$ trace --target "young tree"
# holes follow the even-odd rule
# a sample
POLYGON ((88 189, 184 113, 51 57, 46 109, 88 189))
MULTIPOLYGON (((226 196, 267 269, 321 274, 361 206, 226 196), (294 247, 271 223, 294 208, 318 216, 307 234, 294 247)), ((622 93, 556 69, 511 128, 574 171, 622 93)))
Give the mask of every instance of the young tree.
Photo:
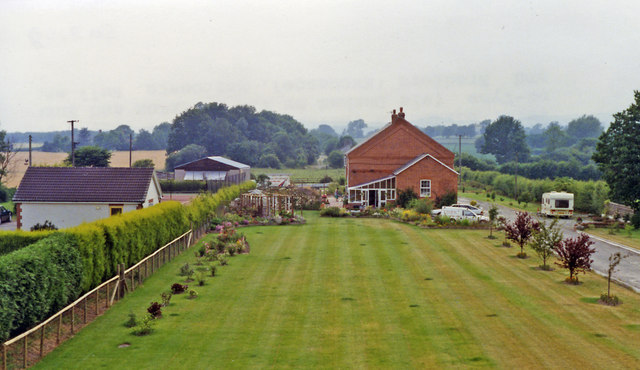
POLYGON ((543 261, 543 265, 540 267, 544 270, 550 270, 549 266, 546 263, 547 259, 553 255, 556 248, 562 241, 563 235, 557 219, 554 219, 548 227, 547 224, 543 222, 539 224, 539 230, 534 233, 529 244, 543 261))
POLYGON ((604 179, 611 188, 611 199, 632 206, 637 214, 640 210, 640 172, 640 145, 638 145, 638 137, 640 137, 640 91, 634 91, 635 102, 627 109, 613 115, 614 120, 609 127, 600 137, 592 158, 597 164, 602 173, 604 179))
POLYGON ((518 255, 519 258, 526 258, 526 254, 524 251, 524 247, 535 231, 539 230, 539 223, 533 219, 527 212, 517 212, 516 220, 512 223, 506 222, 504 224, 506 238, 513 241, 519 245, 521 249, 520 253, 518 255))
MULTIPOLYGON (((75 165, 78 167, 108 167, 110 162, 111 155, 111 151, 95 146, 85 146, 75 150, 75 165)), ((70 153, 67 158, 64 160, 65 164, 70 165, 72 162, 70 153)))
POLYGON ((492 231, 497 218, 499 213, 497 206, 495 204, 489 209, 488 213, 490 222, 490 234, 488 238, 493 239, 496 238, 492 235, 492 231))
POLYGON ((615 270, 623 258, 625 258, 629 255, 622 256, 620 252, 616 252, 616 253, 610 255, 609 259, 608 276, 608 280, 607 293, 606 298, 607 302, 613 302, 612 297, 613 298, 610 293, 610 285, 612 276, 615 271, 615 270))
POLYGON ((344 167, 344 155, 341 151, 335 150, 328 155, 327 161, 328 163, 331 168, 340 168, 344 167))
POLYGON ((587 234, 581 233, 575 238, 568 238, 564 240, 555 248, 559 259, 556 263, 560 267, 569 269, 570 274, 568 281, 572 283, 579 283, 577 274, 580 272, 584 272, 590 268, 593 261, 590 256, 595 253, 595 249, 589 247, 594 244, 587 234))

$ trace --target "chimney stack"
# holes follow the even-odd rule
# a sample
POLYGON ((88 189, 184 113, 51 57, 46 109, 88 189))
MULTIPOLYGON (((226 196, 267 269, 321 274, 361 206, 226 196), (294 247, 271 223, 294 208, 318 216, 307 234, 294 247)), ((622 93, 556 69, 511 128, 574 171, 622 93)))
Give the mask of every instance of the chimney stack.
POLYGON ((399 109, 399 113, 398 115, 399 117, 404 119, 405 115, 405 113, 403 111, 403 107, 400 107, 399 109))
POLYGON ((394 123, 397 117, 398 117, 396 113, 396 111, 394 108, 391 116, 391 123, 394 123))

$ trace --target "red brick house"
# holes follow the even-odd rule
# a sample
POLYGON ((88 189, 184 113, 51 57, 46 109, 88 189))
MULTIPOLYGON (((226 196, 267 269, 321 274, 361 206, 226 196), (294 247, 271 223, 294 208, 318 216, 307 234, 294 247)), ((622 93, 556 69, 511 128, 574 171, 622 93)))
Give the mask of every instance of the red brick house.
POLYGON ((422 198, 435 199, 449 192, 457 192, 458 174, 454 169, 454 153, 450 151, 407 121, 401 107, 398 115, 394 109, 391 122, 374 135, 345 154, 348 201, 352 203, 380 207, 396 199, 397 190, 411 189, 422 198))

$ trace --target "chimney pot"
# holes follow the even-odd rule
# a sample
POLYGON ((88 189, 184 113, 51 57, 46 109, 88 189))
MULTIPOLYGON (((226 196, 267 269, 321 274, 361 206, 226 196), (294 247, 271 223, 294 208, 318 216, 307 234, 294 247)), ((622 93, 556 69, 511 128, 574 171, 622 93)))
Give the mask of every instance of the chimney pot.
POLYGON ((403 111, 403 107, 401 107, 399 108, 399 112, 398 116, 404 119, 405 115, 405 113, 403 111))

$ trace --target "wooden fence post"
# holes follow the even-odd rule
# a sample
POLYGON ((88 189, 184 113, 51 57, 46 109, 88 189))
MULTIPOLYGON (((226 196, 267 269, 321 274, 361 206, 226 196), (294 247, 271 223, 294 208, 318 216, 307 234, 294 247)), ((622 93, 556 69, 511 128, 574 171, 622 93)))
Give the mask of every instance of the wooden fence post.
POLYGON ((71 333, 74 334, 74 328, 75 310, 75 306, 72 306, 71 311, 71 333))
POLYGON ((23 351, 24 349, 23 358, 23 366, 26 370, 27 366, 27 349, 28 351, 27 344, 27 339, 28 335, 25 335, 24 338, 24 346, 23 351))
POLYGON ((84 323, 86 326, 87 322, 87 298, 85 298, 84 300, 84 304, 83 315, 84 323))
POLYGON ((106 286, 106 296, 105 309, 108 309, 109 307, 109 299, 110 287, 110 283, 107 283, 106 286))
POLYGON ((99 289, 97 289, 96 292, 95 309, 95 315, 98 316, 99 312, 98 305, 99 307, 99 289))
POLYGON ((60 339, 62 323, 62 314, 60 314, 59 317, 57 325, 57 331, 56 344, 57 346, 60 342, 60 339))
POLYGON ((43 325, 41 329, 40 344, 40 358, 44 357, 43 356, 44 337, 45 329, 45 325, 43 325))
POLYGON ((7 370, 7 345, 3 343, 2 348, 3 346, 3 365, 2 369, 5 370, 7 370))

